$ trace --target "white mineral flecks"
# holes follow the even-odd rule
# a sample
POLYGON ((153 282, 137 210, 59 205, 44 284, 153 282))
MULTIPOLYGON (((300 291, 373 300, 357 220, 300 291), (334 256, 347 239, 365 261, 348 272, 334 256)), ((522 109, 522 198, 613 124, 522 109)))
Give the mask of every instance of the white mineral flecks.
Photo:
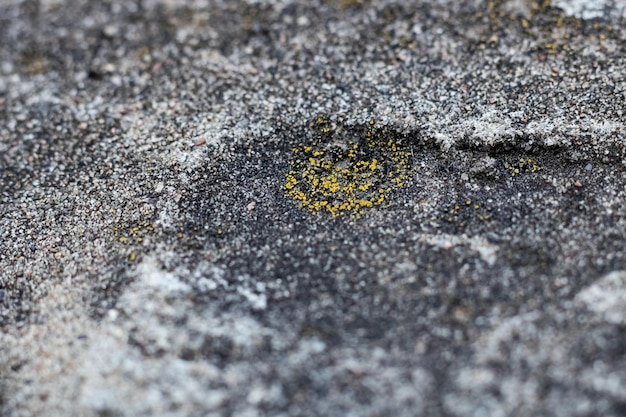
POLYGON ((605 320, 612 323, 621 324, 626 323, 626 271, 615 271, 608 274, 591 285, 585 288, 576 295, 575 300, 580 303, 584 304, 587 308, 602 316, 605 320))
POLYGON ((616 12, 623 16, 625 15, 626 7, 626 1, 622 0, 555 0, 553 3, 554 6, 562 9, 568 15, 585 20, 606 17, 616 12))

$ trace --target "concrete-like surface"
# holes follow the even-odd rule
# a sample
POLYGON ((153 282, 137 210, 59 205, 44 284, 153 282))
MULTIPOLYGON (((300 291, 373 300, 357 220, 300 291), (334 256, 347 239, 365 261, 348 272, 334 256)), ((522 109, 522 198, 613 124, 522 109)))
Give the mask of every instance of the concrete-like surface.
POLYGON ((364 0, 182 1, 0 0, 0 415, 7 416, 615 416, 626 415, 626 118, 625 1, 416 1, 364 0), (355 216, 338 207, 334 218, 323 210, 329 204, 375 200, 373 191, 386 197, 355 216), (346 188, 334 187, 322 169, 311 170, 322 159, 333 168, 346 188), (394 166, 407 157, 407 180, 393 182, 394 166), (364 141, 373 119, 376 129, 377 146, 364 141), (302 208, 294 195, 318 202, 318 209, 302 208), (317 145, 335 149, 313 157, 317 145), (357 156, 338 156, 355 144, 357 156))

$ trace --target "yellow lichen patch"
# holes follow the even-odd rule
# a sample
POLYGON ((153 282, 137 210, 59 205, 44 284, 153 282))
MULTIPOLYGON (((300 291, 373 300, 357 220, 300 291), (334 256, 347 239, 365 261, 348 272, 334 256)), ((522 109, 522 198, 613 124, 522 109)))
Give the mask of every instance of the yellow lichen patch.
POLYGON ((483 222, 491 220, 492 216, 492 209, 471 199, 467 199, 461 202, 456 202, 443 211, 440 217, 444 222, 452 225, 460 229, 464 228, 469 224, 477 222, 483 222))
POLYGON ((530 158, 520 158, 519 160, 513 163, 505 162, 504 167, 510 172, 512 177, 516 176, 523 173, 525 174, 530 173, 536 173, 543 170, 543 166, 537 161, 530 158))
MULTIPOLYGON (((139 244, 143 243, 145 237, 154 231, 154 226, 149 221, 144 221, 142 222, 138 222, 131 226, 128 225, 118 224, 113 228, 113 238, 118 242, 125 245, 129 245, 134 243, 139 244)), ((146 215, 151 215, 151 213, 146 213, 146 215)))
POLYGON ((146 216, 146 220, 128 224, 117 224, 113 227, 112 234, 112 239, 126 247, 124 251, 130 262, 134 262, 141 258, 141 247, 145 244, 146 240, 150 234, 154 233, 155 227, 151 221, 146 221, 154 215, 150 212, 146 212, 142 215, 146 216))
POLYGON ((394 134, 376 126, 374 120, 370 121, 365 129, 357 129, 357 134, 350 138, 338 134, 325 118, 319 117, 310 126, 317 131, 313 142, 306 145, 301 144, 291 150, 293 158, 289 163, 291 168, 286 175, 284 187, 286 194, 312 213, 326 213, 334 217, 345 214, 357 216, 362 214, 363 210, 383 203, 394 189, 408 186, 411 178, 410 165, 411 151, 396 142, 394 134))

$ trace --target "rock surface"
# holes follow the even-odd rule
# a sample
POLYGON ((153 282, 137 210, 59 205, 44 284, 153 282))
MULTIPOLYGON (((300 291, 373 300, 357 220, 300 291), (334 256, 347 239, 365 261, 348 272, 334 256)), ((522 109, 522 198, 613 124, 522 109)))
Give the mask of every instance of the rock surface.
MULTIPOLYGON (((499 0, 495 1, 291 0, 139 0, 132 2, 80 0, 5 0, 0 2, 0 414, 4 416, 620 416, 626 414, 626 188, 626 47, 625 2, 499 0), (317 140, 319 129, 327 129, 337 150, 359 141, 372 122, 410 157, 410 181, 396 188, 382 165, 372 164, 366 145, 355 158, 365 160, 386 201, 356 213, 314 214, 285 192, 286 178, 296 151, 317 140)), ((309 185, 318 179, 298 174, 303 193, 321 192, 309 185)), ((339 161, 336 169, 350 168, 353 161, 339 161)))

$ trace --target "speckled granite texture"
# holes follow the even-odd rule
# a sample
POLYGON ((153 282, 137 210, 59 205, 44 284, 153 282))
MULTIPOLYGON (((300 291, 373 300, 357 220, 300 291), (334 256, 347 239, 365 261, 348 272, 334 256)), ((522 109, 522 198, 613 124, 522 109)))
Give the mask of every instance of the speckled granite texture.
POLYGON ((182 1, 0 0, 0 416, 451 416, 622 416, 626 414, 626 91, 625 1, 438 0, 182 1), (376 201, 374 191, 385 200, 354 217, 337 208, 334 216, 300 207, 303 196, 322 202, 376 201), (380 131, 401 153, 386 153, 363 138, 372 120, 380 131), (402 187, 394 185, 391 158, 403 160, 402 187), (340 188, 319 164, 327 164, 344 176, 340 188), (349 171, 369 169, 354 186, 349 171), (321 152, 303 158, 296 152, 321 152))

